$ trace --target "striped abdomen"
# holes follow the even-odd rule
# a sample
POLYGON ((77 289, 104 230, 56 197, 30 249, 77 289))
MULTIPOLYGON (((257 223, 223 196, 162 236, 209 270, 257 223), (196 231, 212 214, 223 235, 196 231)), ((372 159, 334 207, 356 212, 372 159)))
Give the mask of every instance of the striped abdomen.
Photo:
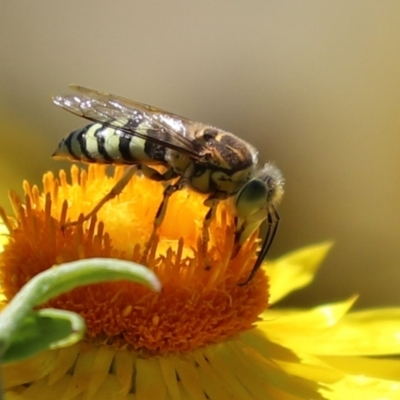
MULTIPOLYGON (((53 154, 53 158, 92 163, 117 164, 137 164, 143 162, 147 164, 159 164, 165 163, 165 147, 137 137, 132 134, 127 133, 117 128, 108 127, 99 123, 95 123, 74 131, 61 140, 57 149, 53 154)), ((151 130, 146 130, 146 135, 151 136, 152 134, 151 130)))

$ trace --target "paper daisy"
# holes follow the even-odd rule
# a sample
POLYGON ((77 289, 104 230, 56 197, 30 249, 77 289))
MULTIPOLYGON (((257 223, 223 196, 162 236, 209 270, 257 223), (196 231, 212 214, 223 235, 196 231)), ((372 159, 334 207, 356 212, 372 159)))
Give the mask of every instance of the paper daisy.
MULTIPOLYGON (((157 274, 162 284, 162 291, 157 293, 131 282, 110 282, 75 289, 52 300, 46 306, 77 312, 85 319, 87 326, 85 339, 80 343, 57 350, 50 350, 23 361, 5 365, 2 370, 6 399, 119 400, 265 400, 327 399, 336 400, 385 400, 400 399, 400 360, 381 357, 400 354, 400 309, 382 309, 348 313, 355 299, 305 310, 279 310, 273 305, 287 294, 310 283, 330 244, 324 244, 301 250, 270 263, 246 286, 237 286, 252 268, 258 243, 254 234, 232 260, 234 229, 229 211, 222 202, 211 225, 209 257, 212 261, 211 268, 206 268, 201 252, 197 251, 200 242, 202 222, 206 211, 202 196, 189 190, 181 190, 171 197, 166 216, 146 260, 146 265, 157 274)), ((0 260, 3 308, 32 277, 56 264, 93 257, 115 258, 142 263, 144 248, 151 234, 154 216, 162 198, 162 185, 136 175, 120 196, 103 206, 96 218, 76 227, 61 229, 67 220, 76 220, 81 213, 87 214, 122 174, 122 169, 117 168, 114 177, 107 177, 104 167, 91 166, 87 172, 72 167, 70 182, 63 170, 56 179, 50 172, 43 177, 44 190, 24 182, 25 198, 10 195, 16 217, 3 217, 7 238, 0 260)))

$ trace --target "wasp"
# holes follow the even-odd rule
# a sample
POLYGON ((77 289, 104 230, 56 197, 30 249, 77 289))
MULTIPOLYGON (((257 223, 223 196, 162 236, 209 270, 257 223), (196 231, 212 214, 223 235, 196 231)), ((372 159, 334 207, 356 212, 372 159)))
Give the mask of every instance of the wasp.
MULTIPOLYGON (((152 238, 162 222, 167 209, 168 201, 172 194, 186 186, 193 190, 208 195, 203 203, 208 209, 204 219, 202 231, 202 250, 206 256, 209 237, 208 229, 216 211, 219 202, 230 198, 233 203, 235 226, 235 245, 232 257, 236 255, 247 238, 256 231, 265 220, 268 224, 265 236, 250 275, 238 285, 244 286, 251 281, 268 252, 275 236, 280 220, 276 207, 282 197, 284 180, 280 171, 272 163, 258 166, 258 152, 253 146, 233 134, 214 127, 190 120, 172 113, 141 103, 118 96, 75 85, 71 87, 75 94, 54 97, 52 102, 68 111, 93 122, 83 128, 74 131, 62 139, 52 158, 91 163, 128 165, 122 177, 83 220, 87 220, 95 215, 105 203, 119 194, 137 171, 141 171, 145 176, 153 180, 166 183, 162 200, 154 220, 152 238), (165 167, 162 172, 155 168, 158 164, 165 167)), ((76 225, 77 221, 65 225, 76 225)))

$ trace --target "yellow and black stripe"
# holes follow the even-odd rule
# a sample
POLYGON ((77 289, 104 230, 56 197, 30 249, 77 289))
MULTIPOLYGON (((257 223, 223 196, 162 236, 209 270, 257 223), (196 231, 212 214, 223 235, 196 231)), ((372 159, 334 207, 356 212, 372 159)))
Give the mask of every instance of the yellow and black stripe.
MULTIPOLYGON (((123 164, 125 165, 143 163, 150 164, 161 164, 165 163, 166 151, 166 147, 138 137, 128 133, 123 130, 126 124, 119 123, 121 129, 111 127, 98 123, 94 123, 73 131, 68 136, 61 140, 57 149, 53 155, 54 159, 65 159, 90 163, 113 164, 123 164)), ((155 137, 159 136, 157 132, 147 128, 138 126, 138 130, 144 131, 146 136, 155 137)))

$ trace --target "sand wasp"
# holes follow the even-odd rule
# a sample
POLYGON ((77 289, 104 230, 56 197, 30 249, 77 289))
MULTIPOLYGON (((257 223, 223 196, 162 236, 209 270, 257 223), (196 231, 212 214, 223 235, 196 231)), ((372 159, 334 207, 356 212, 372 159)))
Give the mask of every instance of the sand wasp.
MULTIPOLYGON (((129 166, 122 177, 112 189, 83 220, 93 217, 105 203, 120 193, 136 171, 140 171, 147 177, 154 180, 167 183, 163 193, 163 199, 154 219, 153 236, 162 223, 170 196, 185 185, 200 193, 209 194, 204 203, 208 208, 203 225, 203 252, 207 254, 208 229, 216 211, 218 203, 229 198, 233 200, 235 212, 235 244, 234 257, 247 238, 265 221, 268 225, 266 234, 251 273, 240 285, 245 285, 252 279, 266 256, 275 236, 280 221, 276 208, 283 194, 283 178, 279 170, 271 163, 258 167, 258 152, 253 146, 236 136, 220 129, 190 120, 154 107, 114 95, 78 86, 71 86, 75 94, 53 97, 54 103, 72 113, 94 122, 83 128, 74 131, 62 139, 53 157, 57 159, 65 159, 90 163, 121 164, 129 166), (164 172, 159 172, 153 165, 161 165, 165 167, 164 172)), ((72 222, 67 225, 73 225, 78 222, 72 222)))

